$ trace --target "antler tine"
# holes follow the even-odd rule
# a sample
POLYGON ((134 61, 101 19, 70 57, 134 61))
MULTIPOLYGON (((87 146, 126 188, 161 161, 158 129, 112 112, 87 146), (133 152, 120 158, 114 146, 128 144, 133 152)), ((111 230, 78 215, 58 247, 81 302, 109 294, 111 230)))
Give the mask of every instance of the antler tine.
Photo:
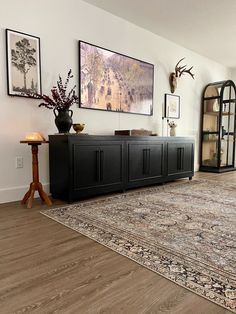
POLYGON ((181 61, 185 59, 185 57, 181 59, 177 62, 177 63, 175 67, 175 70, 178 66, 180 62, 181 64, 181 61))
POLYGON ((183 59, 180 59, 177 63, 175 67, 175 73, 176 77, 180 77, 181 76, 181 72, 186 68, 186 65, 182 66, 179 66, 179 64, 186 58, 181 58, 183 59))
POLYGON ((194 75, 195 74, 191 73, 191 71, 193 68, 193 66, 188 69, 184 69, 179 76, 180 76, 185 73, 188 73, 194 80, 194 75))
POLYGON ((194 79, 194 75, 195 74, 191 73, 191 71, 193 68, 193 66, 189 68, 186 72, 190 74, 193 79, 194 79))
POLYGON ((181 77, 181 76, 186 69, 186 65, 182 66, 179 66, 177 69, 177 75, 175 76, 180 77, 181 77))

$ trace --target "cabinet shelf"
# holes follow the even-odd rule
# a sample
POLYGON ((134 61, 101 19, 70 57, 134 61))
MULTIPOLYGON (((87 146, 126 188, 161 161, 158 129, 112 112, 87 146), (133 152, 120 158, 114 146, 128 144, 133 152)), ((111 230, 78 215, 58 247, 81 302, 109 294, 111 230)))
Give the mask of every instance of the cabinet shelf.
MULTIPOLYGON (((218 111, 213 112, 207 111, 209 112, 204 112, 205 115, 218 116, 219 116, 220 112, 218 111)), ((230 112, 222 112, 221 115, 223 116, 234 115, 234 113, 230 112)))
POLYGON ((235 103, 236 101, 236 99, 229 99, 221 101, 225 104, 228 103, 235 103))
MULTIPOLYGON (((207 140, 203 139, 204 144, 205 143, 210 142, 218 142, 218 139, 211 139, 207 140)), ((234 139, 221 139, 221 141, 225 142, 229 141, 230 142, 234 142, 234 139)))
POLYGON ((218 142, 218 139, 211 139, 207 140, 203 140, 204 143, 217 142, 218 142))

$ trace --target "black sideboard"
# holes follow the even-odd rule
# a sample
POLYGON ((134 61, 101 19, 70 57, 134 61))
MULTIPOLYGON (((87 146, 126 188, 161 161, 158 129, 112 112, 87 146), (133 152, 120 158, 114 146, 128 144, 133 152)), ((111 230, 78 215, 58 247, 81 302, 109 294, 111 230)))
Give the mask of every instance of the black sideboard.
POLYGON ((50 190, 53 197, 63 199, 70 202, 76 200, 105 193, 117 191, 124 191, 128 189, 152 184, 161 183, 185 177, 191 179, 194 174, 194 141, 192 138, 178 137, 155 137, 149 136, 145 137, 129 136, 96 136, 71 134, 65 135, 49 135, 50 184, 50 190))

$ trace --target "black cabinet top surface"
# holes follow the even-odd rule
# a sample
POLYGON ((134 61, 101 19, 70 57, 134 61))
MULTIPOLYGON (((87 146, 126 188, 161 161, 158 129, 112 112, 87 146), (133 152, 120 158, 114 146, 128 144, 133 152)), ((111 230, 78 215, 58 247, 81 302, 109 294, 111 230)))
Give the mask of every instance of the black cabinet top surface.
POLYGON ((68 141, 79 140, 84 141, 92 140, 90 141, 98 140, 102 140, 119 141, 123 140, 128 141, 134 141, 132 140, 138 141, 142 141, 143 140, 148 141, 167 140, 173 142, 186 141, 194 141, 194 137, 182 137, 174 136, 176 137, 150 136, 139 136, 119 135, 82 135, 84 134, 79 135, 75 133, 70 133, 72 134, 59 134, 49 135, 49 141, 51 137, 55 140, 64 140, 68 141))

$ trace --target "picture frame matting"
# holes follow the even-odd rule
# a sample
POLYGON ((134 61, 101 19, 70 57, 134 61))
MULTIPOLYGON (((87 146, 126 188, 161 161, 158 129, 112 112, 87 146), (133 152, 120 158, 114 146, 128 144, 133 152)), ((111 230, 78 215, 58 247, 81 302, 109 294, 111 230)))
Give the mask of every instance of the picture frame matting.
POLYGON ((166 92, 165 97, 165 117, 168 118, 175 119, 179 119, 180 117, 180 96, 172 94, 167 94, 166 92))

